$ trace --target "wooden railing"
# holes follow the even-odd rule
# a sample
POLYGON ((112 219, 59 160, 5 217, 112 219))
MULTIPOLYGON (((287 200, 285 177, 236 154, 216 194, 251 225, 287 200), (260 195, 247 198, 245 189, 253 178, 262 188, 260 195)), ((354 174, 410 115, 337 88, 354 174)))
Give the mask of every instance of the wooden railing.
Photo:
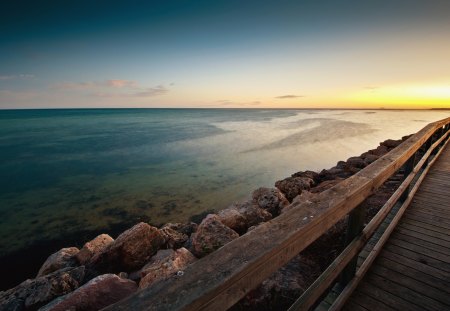
MULTIPOLYGON (((429 156, 436 153, 437 147, 445 142, 449 133, 450 117, 428 125, 393 150, 353 176, 343 181, 332 188, 318 194, 309 201, 301 203, 293 203, 291 209, 270 221, 259 225, 253 230, 227 244, 218 250, 188 266, 182 276, 177 276, 155 286, 139 292, 120 302, 107 308, 106 310, 225 310, 233 305, 303 250, 350 212, 349 227, 354 228, 350 244, 290 309, 295 310, 307 310, 329 287, 345 268, 346 280, 350 286, 355 286, 355 257, 397 201, 402 198, 405 208, 413 194, 408 194, 410 183, 423 165, 428 163, 429 156), (405 181, 372 220, 363 230, 360 221, 362 211, 357 207, 403 165, 406 171, 405 181), (416 153, 424 145, 428 150, 423 158, 414 166, 416 153)), ((359 269, 356 275, 356 279, 365 273, 359 269)), ((351 288, 347 287, 343 292, 351 293, 351 288)), ((375 255, 369 255, 369 262, 375 255)), ((375 249, 381 248, 377 243, 375 249)), ((362 267, 369 265, 365 263, 362 267)))

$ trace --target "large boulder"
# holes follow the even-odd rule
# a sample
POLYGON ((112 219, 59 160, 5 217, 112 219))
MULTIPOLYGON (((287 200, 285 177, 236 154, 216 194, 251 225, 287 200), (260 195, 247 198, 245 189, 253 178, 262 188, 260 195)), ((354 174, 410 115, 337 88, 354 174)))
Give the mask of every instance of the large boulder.
POLYGON ((367 165, 363 159, 359 157, 351 157, 346 161, 349 166, 359 168, 363 168, 367 165))
POLYGON ((75 257, 79 262, 80 264, 84 265, 88 263, 92 257, 100 253, 110 244, 115 240, 107 234, 101 234, 92 240, 84 244, 83 248, 77 253, 75 257))
POLYGON ((313 261, 301 255, 297 255, 287 264, 278 270, 267 279, 259 286, 239 302, 234 310, 287 310, 292 304, 315 280, 320 274, 320 267, 313 261))
POLYGON ((117 239, 106 247, 103 251, 92 258, 89 268, 97 273, 102 274, 108 272, 118 273, 123 271, 127 272, 136 270, 142 267, 149 259, 165 242, 164 238, 160 231, 156 228, 151 226, 146 223, 141 222, 119 235, 117 239))
POLYGON ((230 228, 240 234, 244 234, 247 230, 250 227, 269 220, 272 218, 272 214, 266 210, 261 208, 254 202, 246 201, 242 203, 235 203, 223 210, 219 211, 218 216, 219 221, 226 226, 230 228))
POLYGON ((120 300, 134 293, 137 289, 136 283, 130 280, 121 278, 114 274, 104 274, 93 279, 73 292, 59 298, 51 302, 38 311, 64 311, 68 310, 81 311, 94 311, 99 310, 120 300))
POLYGON ((302 171, 292 174, 291 177, 304 177, 312 179, 314 182, 315 183, 319 182, 320 181, 320 177, 318 173, 317 172, 306 170, 308 171, 302 171))
POLYGON ((283 194, 278 189, 274 188, 268 188, 262 187, 255 190, 252 194, 252 200, 254 204, 265 210, 266 210, 274 216, 279 215, 282 209, 290 203, 283 194))
POLYGON ((371 154, 378 155, 376 156, 381 156, 385 155, 389 151, 387 147, 383 145, 381 145, 374 149, 367 151, 371 154))
POLYGON ((392 149, 396 147, 402 143, 402 140, 396 140, 388 139, 380 143, 380 145, 385 146, 390 149, 392 149))
POLYGON ((197 231, 191 236, 192 242, 192 250, 194 254, 198 257, 202 257, 212 252, 233 240, 239 237, 238 233, 221 223, 218 216, 213 214, 211 214, 206 217, 198 227, 197 231))
POLYGON ((164 238, 166 242, 166 246, 169 248, 177 249, 183 246, 183 245, 189 238, 189 236, 181 232, 175 230, 169 227, 161 227, 160 231, 164 238))
POLYGON ((75 247, 70 247, 68 248, 63 248, 55 253, 49 256, 40 269, 37 275, 37 277, 43 276, 58 270, 69 267, 73 267, 77 266, 77 262, 75 256, 79 251, 79 249, 75 247))
POLYGON ((239 204, 235 203, 227 208, 219 211, 218 214, 219 221, 226 226, 230 228, 236 232, 242 234, 246 232, 249 226, 246 218, 241 212, 239 208, 239 204))
POLYGON ((19 285, 5 292, 0 293, 0 310, 13 310, 17 311, 28 310, 35 310, 56 298, 71 292, 80 286, 84 275, 85 269, 84 265, 76 268, 71 267, 61 269, 50 274, 39 277, 35 279, 30 279, 23 282, 19 285))
POLYGON ((189 236, 196 231, 198 226, 196 223, 192 222, 188 223, 168 223, 163 226, 162 229, 167 228, 169 228, 178 232, 186 235, 189 236))
POLYGON ((140 289, 146 288, 160 281, 167 279, 185 269, 186 266, 196 260, 193 254, 185 248, 181 248, 176 250, 169 249, 165 250, 161 250, 154 256, 150 260, 140 271, 141 280, 139 284, 140 289))
POLYGON ((313 179, 308 177, 289 177, 282 180, 280 180, 275 183, 275 187, 279 189, 285 196, 290 202, 298 195, 304 190, 309 190, 315 183, 313 179))
POLYGON ((328 180, 324 181, 315 187, 311 189, 311 193, 319 193, 324 191, 333 187, 342 181, 344 179, 335 179, 333 180, 328 180))

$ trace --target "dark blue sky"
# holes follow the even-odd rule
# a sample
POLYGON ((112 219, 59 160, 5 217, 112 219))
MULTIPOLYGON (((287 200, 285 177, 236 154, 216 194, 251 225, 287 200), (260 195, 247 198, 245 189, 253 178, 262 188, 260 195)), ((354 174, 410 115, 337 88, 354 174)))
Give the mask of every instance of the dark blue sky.
POLYGON ((329 98, 337 89, 378 88, 387 84, 421 83, 434 80, 444 84, 441 76, 448 75, 448 63, 438 50, 449 51, 450 1, 393 0, 389 1, 12 1, 2 4, 0 15, 0 107, 135 106, 258 106, 333 105, 329 98), (405 69, 404 81, 398 71, 405 69), (388 67, 397 67, 392 73, 388 67), (347 78, 339 79, 346 72, 347 78), (380 66, 386 66, 386 70, 380 70, 380 66), (289 99, 280 103, 280 98, 289 99))

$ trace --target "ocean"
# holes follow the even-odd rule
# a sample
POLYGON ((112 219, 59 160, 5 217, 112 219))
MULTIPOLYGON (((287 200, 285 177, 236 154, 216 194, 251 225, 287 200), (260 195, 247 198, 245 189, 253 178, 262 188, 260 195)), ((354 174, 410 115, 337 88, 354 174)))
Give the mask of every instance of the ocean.
POLYGON ((225 208, 233 202, 248 199, 254 189, 262 186, 272 187, 276 181, 301 170, 319 170, 334 166, 337 162, 377 147, 379 142, 389 138, 397 139, 417 131, 429 123, 450 116, 448 111, 337 110, 214 109, 62 109, 58 110, 0 110, 0 258, 17 261, 18 254, 26 255, 33 251, 36 257, 48 256, 48 251, 63 246, 78 246, 102 232, 114 235, 140 221, 144 221, 156 226, 169 222, 186 222, 205 213, 225 208))

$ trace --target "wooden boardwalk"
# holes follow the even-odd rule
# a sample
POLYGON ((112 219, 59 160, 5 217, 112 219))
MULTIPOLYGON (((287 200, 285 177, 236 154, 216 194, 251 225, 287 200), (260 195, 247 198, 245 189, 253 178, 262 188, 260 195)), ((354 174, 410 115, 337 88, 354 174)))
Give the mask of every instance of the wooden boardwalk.
POLYGON ((402 218, 372 266, 345 305, 344 310, 450 310, 450 147, 449 144, 431 168, 402 218))

